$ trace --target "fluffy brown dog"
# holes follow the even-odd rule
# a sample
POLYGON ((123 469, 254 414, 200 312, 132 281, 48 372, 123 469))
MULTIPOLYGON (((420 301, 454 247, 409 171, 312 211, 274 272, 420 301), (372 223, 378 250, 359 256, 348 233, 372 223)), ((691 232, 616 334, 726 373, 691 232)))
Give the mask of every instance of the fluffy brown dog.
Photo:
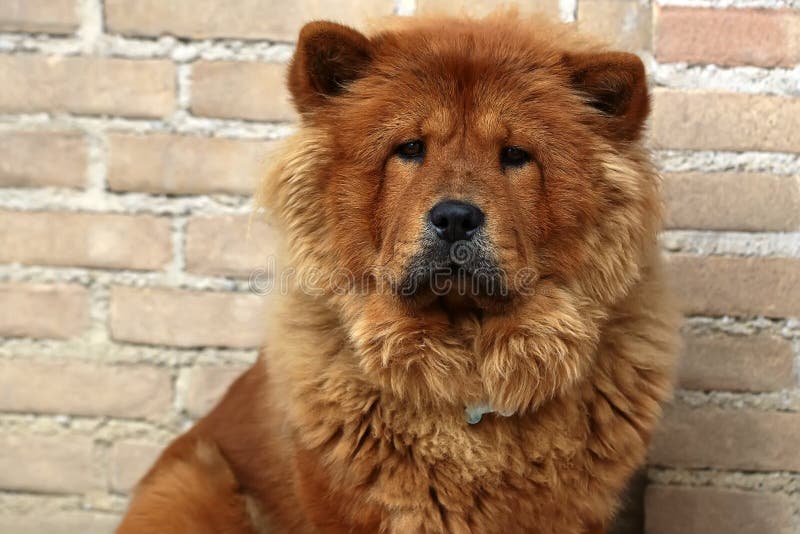
POLYGON ((416 19, 401 21, 369 37, 335 23, 313 22, 302 30, 287 81, 302 119, 299 132, 285 144, 267 178, 262 197, 286 240, 285 263, 279 273, 286 290, 276 287, 269 339, 260 361, 233 385, 218 407, 169 447, 140 485, 120 533, 386 532, 573 533, 602 531, 613 516, 619 492, 643 458, 662 401, 668 396, 677 336, 677 317, 664 287, 656 239, 660 223, 658 178, 639 142, 649 103, 643 63, 635 56, 596 48, 565 27, 523 20, 507 13, 482 20, 416 19))

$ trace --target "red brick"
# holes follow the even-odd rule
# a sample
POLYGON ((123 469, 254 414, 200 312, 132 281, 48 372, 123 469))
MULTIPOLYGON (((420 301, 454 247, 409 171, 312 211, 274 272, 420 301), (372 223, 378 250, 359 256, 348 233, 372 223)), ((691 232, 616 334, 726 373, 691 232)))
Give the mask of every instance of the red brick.
POLYGON ((57 34, 67 34, 75 31, 79 24, 78 7, 75 0, 3 0, 0 4, 0 31, 27 32, 37 32, 57 34))
POLYGON ((800 62, 800 14, 793 10, 759 9, 720 9, 671 7, 656 9, 655 55, 660 62, 685 62, 695 64, 707 63, 728 66, 752 65, 763 67, 773 67, 778 66, 791 67, 800 62))
POLYGON ((289 95, 285 86, 286 66, 281 64, 250 62, 220 61, 199 61, 193 66, 191 113, 200 116, 268 121, 292 121, 297 118, 289 101, 289 95), (231 87, 236 87, 236 98, 231 97, 231 87))
POLYGON ((172 63, 166 60, 139 60, 74 56, 44 56, 24 54, 0 55, 0 85, 4 88, 0 93, 0 113, 50 112, 55 113, 69 112, 92 115, 114 115, 134 117, 162 117, 171 113, 175 108, 175 69, 172 63))
POLYGON ((792 317, 800 315, 800 260, 792 258, 766 257, 732 257, 714 256, 706 257, 677 254, 669 256, 669 267, 672 273, 674 287, 681 301, 684 312, 690 315, 704 315, 719 316, 726 315, 743 316, 792 317))
POLYGON ((27 264, 106 268, 121 268, 150 270, 163 268, 172 257, 170 219, 146 215, 128 215, 58 212, 28 212, 0 211, 0 225, 5 231, 0 236, 0 262, 16 262, 27 264))
POLYGON ((632 51, 650 50, 651 46, 651 9, 648 3, 637 0, 579 0, 578 5, 578 27, 580 31, 594 34, 604 39, 615 47, 632 51))
POLYGON ((313 20, 326 19, 349 24, 361 24, 367 19, 392 14, 394 7, 393 0, 371 0, 367 2, 355 2, 344 0, 327 0, 323 2, 312 0, 296 0, 292 2, 284 2, 277 0, 238 0, 234 6, 224 0, 105 0, 106 23, 111 32, 133 35, 157 36, 167 34, 202 39, 217 38, 268 39, 282 41, 291 41, 295 39, 303 23, 313 20))
POLYGON ((764 333, 747 336, 737 336, 717 332, 709 333, 684 335, 685 344, 679 367, 679 383, 681 388, 701 390, 762 391, 771 391, 795 387, 797 383, 793 367, 793 356, 791 344, 788 340, 764 333))
POLYGON ((657 485, 648 487, 646 498, 646 534, 790 534, 792 530, 792 514, 793 504, 791 498, 783 494, 761 493, 706 487, 678 487, 657 485))
POLYGON ((714 468, 736 470, 775 471, 779 470, 800 471, 800 418, 800 413, 759 411, 751 409, 725 409, 712 407, 692 408, 679 405, 666 407, 664 416, 654 437, 649 457, 652 464, 667 466, 691 468, 714 468))
POLYGON ((165 447, 157 444, 129 441, 122 441, 114 444, 112 450, 110 470, 110 483, 113 490, 125 493, 129 493, 147 472, 165 447))
POLYGON ((204 366, 198 366, 191 369, 185 405, 187 412, 191 417, 198 418, 207 414, 223 396, 232 382, 242 374, 246 369, 245 367, 228 367, 224 368, 204 366))
POLYGON ((721 92, 699 91, 681 91, 670 89, 655 89, 654 93, 652 125, 652 142, 655 148, 678 149, 743 151, 748 150, 800 152, 800 128, 796 127, 796 117, 800 115, 800 98, 721 92))
POLYGON ((106 415, 129 418, 161 419, 172 410, 172 383, 169 369, 138 365, 128 366, 108 366, 76 361, 56 361, 40 362, 23 359, 0 360, 0 411, 26 412, 102 416, 106 415), (91 386, 91 394, 86 394, 87 386, 91 386))
POLYGON ((83 136, 76 132, 13 131, 0 132, 0 187, 29 187, 52 186, 77 188, 86 184, 87 150, 83 136))
POLYGON ((683 228, 719 230, 768 231, 792 231, 800 229, 800 178, 796 177, 743 173, 681 173, 665 175, 664 194, 668 209, 667 226, 671 228, 683 228))
POLYGON ((186 229, 186 270, 194 273, 217 276, 246 277, 253 275, 265 276, 275 270, 275 242, 277 237, 273 229, 259 217, 224 215, 219 216, 191 218, 186 229))
POLYGON ((252 194, 264 171, 265 163, 271 148, 270 142, 162 134, 144 136, 120 134, 110 135, 109 185, 112 190, 176 194, 198 194, 217 193, 252 194))
POLYGON ((118 286, 111 290, 110 325, 112 336, 116 340, 147 344, 159 344, 184 347, 207 346, 218 346, 242 348, 256 347, 262 343, 265 320, 264 299, 253 294, 192 291, 154 288, 137 288, 118 286))
POLYGON ((82 492, 100 488, 101 484, 93 474, 93 444, 91 439, 82 435, 60 436, 42 436, 30 434, 17 434, 3 431, 0 435, 0 487, 9 490, 61 493, 82 492))
POLYGON ((82 286, 69 284, 1 283, 0 288, 0 296, 3 312, 0 316, 0 336, 9 337, 22 337, 64 339, 79 335, 85 330, 89 323, 89 302, 88 293, 82 286))

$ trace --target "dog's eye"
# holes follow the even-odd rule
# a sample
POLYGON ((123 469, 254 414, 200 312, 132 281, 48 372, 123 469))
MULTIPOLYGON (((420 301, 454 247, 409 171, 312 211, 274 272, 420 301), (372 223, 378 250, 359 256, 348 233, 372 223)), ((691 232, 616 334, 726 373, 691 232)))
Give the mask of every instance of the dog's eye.
POLYGON ((517 147, 504 147, 501 151, 500 157, 503 167, 519 167, 530 161, 531 158, 529 152, 517 147))
POLYGON ((423 141, 419 140, 413 140, 399 145, 396 150, 397 155, 404 159, 414 160, 418 160, 423 158, 425 154, 425 145, 423 141))

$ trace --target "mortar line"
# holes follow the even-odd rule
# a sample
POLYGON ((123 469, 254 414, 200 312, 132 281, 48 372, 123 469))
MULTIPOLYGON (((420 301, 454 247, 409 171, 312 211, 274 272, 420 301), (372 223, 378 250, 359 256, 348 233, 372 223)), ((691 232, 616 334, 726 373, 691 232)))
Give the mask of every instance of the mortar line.
POLYGON ((578 9, 578 4, 579 0, 559 0, 559 11, 560 21, 572 23, 577 21, 578 9))
POLYGON ((104 14, 102 0, 80 0, 79 7, 81 18, 81 23, 77 33, 77 38, 81 44, 81 51, 85 54, 92 54, 97 51, 101 37, 104 33, 104 14))

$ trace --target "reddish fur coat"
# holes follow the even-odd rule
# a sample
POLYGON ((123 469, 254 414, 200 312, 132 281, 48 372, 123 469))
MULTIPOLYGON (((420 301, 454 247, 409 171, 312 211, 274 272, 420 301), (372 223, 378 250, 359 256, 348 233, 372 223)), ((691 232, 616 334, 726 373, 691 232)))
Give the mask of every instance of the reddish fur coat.
POLYGON ((281 273, 293 272, 287 291, 274 291, 267 344, 258 362, 235 383, 215 410, 169 447, 141 483, 119 532, 255 533, 266 532, 479 532, 574 533, 603 531, 615 512, 618 495, 633 471, 644 461, 648 440, 669 390, 679 322, 664 283, 655 237, 660 225, 659 180, 638 142, 649 107, 643 65, 634 55, 604 51, 561 27, 501 14, 484 20, 418 19, 397 22, 369 37, 337 24, 312 23, 302 30, 288 80, 303 125, 276 156, 260 197, 286 240, 281 273), (407 300, 393 291, 421 252, 427 211, 442 198, 466 198, 486 212, 485 253, 503 270, 509 293, 503 299, 477 293, 458 298, 422 292, 407 300), (412 139, 424 140, 426 154, 412 163, 397 156, 396 147, 412 139), (475 426, 465 423, 464 408, 482 403, 511 416, 488 414, 475 426), (521 147, 531 157, 523 165, 503 166, 497 157, 506 146, 521 147), (329 283, 344 271, 349 285, 329 283), (308 280, 330 282, 309 290, 308 280))

